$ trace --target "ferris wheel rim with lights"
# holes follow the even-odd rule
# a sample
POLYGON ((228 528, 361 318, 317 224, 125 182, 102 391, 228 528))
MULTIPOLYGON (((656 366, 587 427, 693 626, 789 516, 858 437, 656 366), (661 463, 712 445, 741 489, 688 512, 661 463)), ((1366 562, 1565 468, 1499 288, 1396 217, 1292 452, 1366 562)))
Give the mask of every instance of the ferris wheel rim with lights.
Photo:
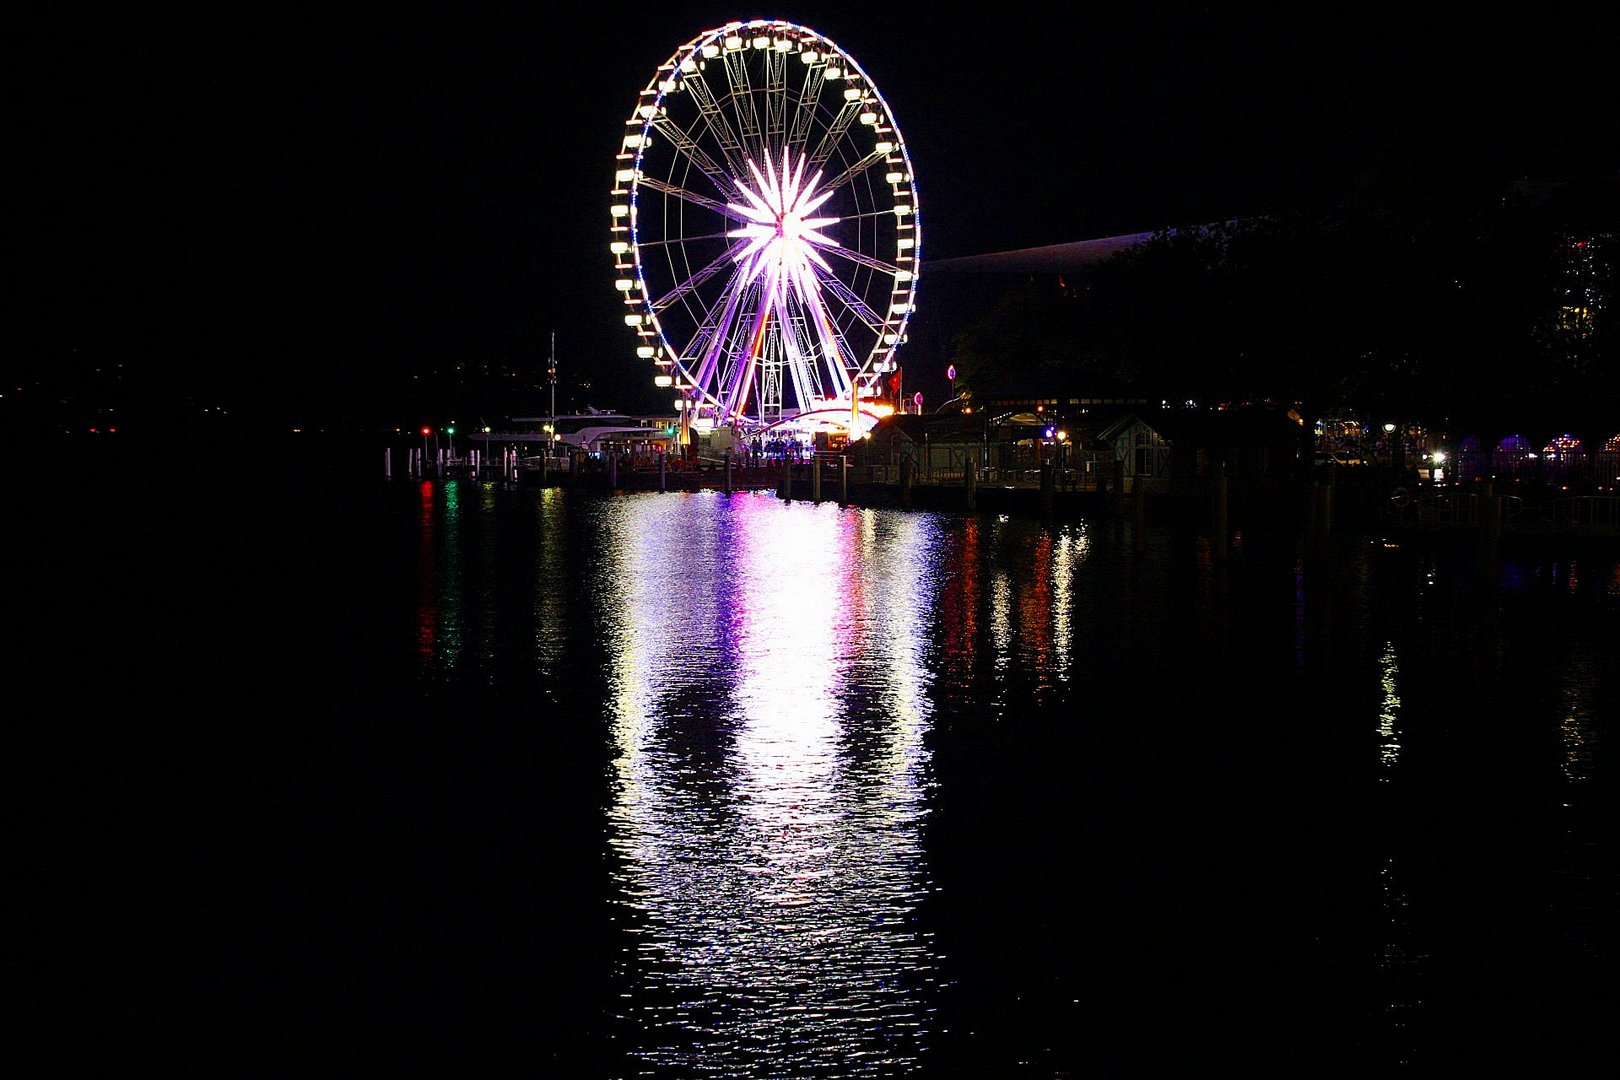
POLYGON ((626 323, 660 387, 669 388, 684 431, 718 426, 756 431, 811 417, 858 437, 893 407, 884 397, 898 392, 896 355, 915 307, 921 244, 917 199, 908 152, 887 103, 861 67, 833 42, 810 28, 779 20, 754 20, 709 29, 676 50, 639 94, 617 153, 611 204, 612 255, 626 323))

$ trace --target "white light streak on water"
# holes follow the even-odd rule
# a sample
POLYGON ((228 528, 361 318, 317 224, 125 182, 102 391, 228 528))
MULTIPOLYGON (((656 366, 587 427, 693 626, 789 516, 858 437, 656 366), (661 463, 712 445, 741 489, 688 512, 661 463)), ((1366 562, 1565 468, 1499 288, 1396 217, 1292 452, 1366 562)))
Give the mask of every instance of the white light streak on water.
POLYGON ((1562 774, 1570 784, 1580 784, 1590 779, 1599 749, 1600 726, 1596 723, 1589 698, 1593 687, 1598 681, 1601 667, 1584 657, 1573 657, 1565 669, 1559 688, 1564 708, 1559 728, 1563 749, 1562 774))
POLYGON ((927 886, 919 829, 924 810, 928 607, 932 537, 920 522, 898 526, 904 535, 877 536, 870 512, 782 502, 766 494, 615 499, 604 521, 603 555, 614 562, 602 604, 616 670, 609 719, 619 754, 608 826, 626 918, 638 931, 620 958, 626 1013, 646 1067, 712 1075, 894 1075, 912 1070, 919 1060, 935 960, 915 926, 915 909, 927 886))
POLYGON ((993 664, 998 676, 1004 676, 1011 666, 1013 643, 1013 626, 1012 613, 1014 586, 1006 567, 997 567, 991 576, 989 591, 989 625, 993 664))
POLYGON ((563 673, 568 633, 568 580, 567 504, 564 489, 549 487, 540 492, 538 504, 539 524, 537 534, 539 541, 534 555, 538 585, 533 591, 534 661, 547 686, 563 673))
MULTIPOLYGON (((1401 748, 1397 723, 1401 707, 1401 700, 1398 688, 1398 665, 1393 642, 1386 642, 1380 660, 1380 683, 1383 694, 1377 729, 1380 741, 1380 760, 1385 767, 1392 768, 1399 763, 1401 748)), ((1380 778, 1387 782, 1388 776, 1380 778)))
POLYGON ((1053 562, 1052 588, 1050 617, 1052 621, 1053 665, 1057 680, 1066 682, 1070 677, 1073 658, 1072 641, 1073 637, 1072 616, 1074 605, 1074 582, 1076 569, 1085 559, 1090 543, 1084 524, 1064 528, 1058 536, 1053 562))

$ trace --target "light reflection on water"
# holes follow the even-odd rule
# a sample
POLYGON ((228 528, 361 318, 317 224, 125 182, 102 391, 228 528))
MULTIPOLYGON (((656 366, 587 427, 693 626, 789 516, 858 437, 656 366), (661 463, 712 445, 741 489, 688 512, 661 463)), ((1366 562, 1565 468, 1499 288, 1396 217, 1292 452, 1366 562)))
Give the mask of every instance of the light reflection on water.
POLYGON ((1306 555, 1247 547, 1222 560, 1198 537, 1152 531, 1140 552, 1113 527, 779 503, 766 495, 613 496, 450 482, 333 483, 323 467, 307 483, 152 489, 125 463, 52 488, 71 497, 24 513, 25 668, 62 674, 54 713, 33 718, 71 735, 64 787, 37 807, 55 861, 32 875, 53 919, 87 898, 51 959, 89 1013, 126 1016, 130 1064, 166 1069, 253 1049, 276 1072, 332 1071, 334 1045, 373 1071, 500 1075, 1189 1075, 1224 1066, 1270 1075, 1442 1073, 1584 1076, 1612 1071, 1616 923, 1615 726, 1620 700, 1620 554, 1501 553, 1501 566, 1478 565, 1471 546, 1340 543, 1306 555))
POLYGON ((936 965, 914 915, 928 882, 920 835, 927 783, 926 604, 938 540, 925 518, 894 521, 880 534, 870 512, 791 506, 766 495, 615 499, 601 521, 608 560, 602 602, 615 672, 609 722, 618 754, 609 824, 629 939, 621 964, 626 1012, 644 1063, 683 1071, 734 1075, 895 1074, 919 1061, 936 965), (694 515, 693 500, 712 504, 694 515))
POLYGON ((1073 677, 1077 569, 1090 552, 1090 525, 1072 522, 1036 527, 1024 520, 968 518, 952 522, 949 538, 937 553, 949 570, 937 597, 943 684, 954 691, 969 691, 977 679, 986 678, 991 683, 989 704, 1000 711, 1022 707, 1018 697, 1031 692, 1037 702, 1045 699, 1073 677))
MULTIPOLYGON (((1468 993, 1457 929, 1478 897, 1468 875, 1500 858, 1483 838, 1497 831, 1561 849, 1557 933, 1573 955, 1596 957, 1607 900, 1591 810, 1609 791, 1613 665, 1606 662, 1620 574, 1613 559, 1506 561, 1493 581, 1454 556, 1346 544, 1333 558, 1216 559, 1205 541, 1152 536, 1139 552, 1099 525, 882 511, 708 493, 583 498, 559 489, 505 495, 422 484, 409 506, 418 534, 414 653, 425 683, 533 692, 536 719, 568 731, 606 731, 612 757, 604 790, 613 955, 611 1042, 632 1070, 665 1075, 893 1075, 917 1072, 966 1046, 994 1058, 993 1032, 1031 1005, 998 1002, 995 981, 1043 989, 1054 1025, 1013 1020, 1007 1056, 1074 1062, 1048 1035, 1112 1047, 1106 1016, 1128 1008, 1086 981, 1086 965, 1160 992, 1128 946, 1091 933, 1072 908, 1151 923, 1212 871, 1232 896, 1294 895, 1295 938, 1233 944, 1232 986, 1252 967, 1313 952, 1344 973, 1342 1034, 1362 1041, 1367 1060, 1398 1064, 1456 1050, 1460 1022, 1436 987, 1468 993), (995 898, 1011 851, 1053 878, 1084 865, 1098 892, 1029 893, 1028 908, 995 898), (1279 843, 1249 863, 1246 847, 1298 823, 1320 865, 1279 843), (1014 974, 980 935, 1005 935, 1026 959, 1014 974), (498 539, 493 521, 524 505, 529 528, 498 539), (1555 794, 1567 813, 1557 832, 1535 806, 1555 794), (1435 852, 1454 852, 1446 872, 1432 870, 1435 852), (1591 620, 1564 627, 1548 611, 1591 620)), ((1206 940, 1190 930, 1180 943, 1192 968, 1206 940)), ((1280 990, 1268 1006, 1285 1017, 1294 997, 1280 990)))
MULTIPOLYGON (((1401 707, 1401 701, 1398 684, 1399 669, 1394 644, 1386 643, 1379 661, 1382 672, 1381 687, 1383 692, 1382 707, 1379 714, 1377 732, 1379 737, 1380 759, 1386 768, 1397 765, 1400 755, 1398 720, 1401 707)), ((1381 779, 1387 782, 1387 775, 1381 779)))
MULTIPOLYGON (((552 587, 531 589, 532 603, 531 610, 534 665, 541 676, 540 684, 550 690, 549 698, 555 703, 555 687, 565 670, 564 652, 570 630, 567 590, 552 587)), ((556 488, 547 488, 539 493, 537 541, 532 552, 516 554, 513 559, 526 558, 535 560, 537 580, 550 583, 568 581, 567 545, 561 539, 565 534, 563 519, 565 498, 564 492, 556 488)))

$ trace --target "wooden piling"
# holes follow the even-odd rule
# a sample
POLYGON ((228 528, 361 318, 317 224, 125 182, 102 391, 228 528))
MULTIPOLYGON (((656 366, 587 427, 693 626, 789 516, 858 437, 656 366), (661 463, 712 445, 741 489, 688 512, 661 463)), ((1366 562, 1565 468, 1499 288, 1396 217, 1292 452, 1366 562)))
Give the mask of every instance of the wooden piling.
POLYGON ((1483 512, 1479 530, 1478 555, 1476 563, 1478 576, 1483 580, 1491 580, 1496 576, 1503 509, 1503 497, 1492 494, 1483 498, 1483 512))
POLYGON ((1140 553, 1145 550, 1146 530, 1145 531, 1146 512, 1147 478, 1145 474, 1139 473, 1134 476, 1131 502, 1132 522, 1131 534, 1133 552, 1140 553))
POLYGON ((1333 535, 1336 495, 1336 486, 1332 479, 1332 474, 1330 470, 1330 482, 1324 487, 1323 498, 1323 505, 1320 520, 1321 534, 1325 543, 1333 535))

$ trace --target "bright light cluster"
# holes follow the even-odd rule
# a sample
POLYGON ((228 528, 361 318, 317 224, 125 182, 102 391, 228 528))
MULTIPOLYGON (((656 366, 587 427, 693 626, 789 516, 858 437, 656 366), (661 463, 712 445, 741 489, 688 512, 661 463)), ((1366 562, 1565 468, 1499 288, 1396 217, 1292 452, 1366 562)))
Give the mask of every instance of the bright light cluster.
POLYGON ((831 274, 832 268, 817 248, 839 246, 837 241, 818 230, 838 222, 838 217, 808 217, 832 196, 833 190, 815 192, 822 175, 819 171, 802 187, 805 157, 801 154, 796 168, 790 168, 785 149, 780 176, 768 159, 764 176, 754 161, 747 162, 759 190, 740 185, 741 192, 752 205, 728 204, 730 209, 752 222, 728 234, 749 240, 747 245, 735 258, 744 269, 743 284, 749 284, 763 272, 766 276, 766 293, 774 302, 783 299, 783 288, 791 288, 801 299, 810 300, 818 296, 812 262, 831 274))

